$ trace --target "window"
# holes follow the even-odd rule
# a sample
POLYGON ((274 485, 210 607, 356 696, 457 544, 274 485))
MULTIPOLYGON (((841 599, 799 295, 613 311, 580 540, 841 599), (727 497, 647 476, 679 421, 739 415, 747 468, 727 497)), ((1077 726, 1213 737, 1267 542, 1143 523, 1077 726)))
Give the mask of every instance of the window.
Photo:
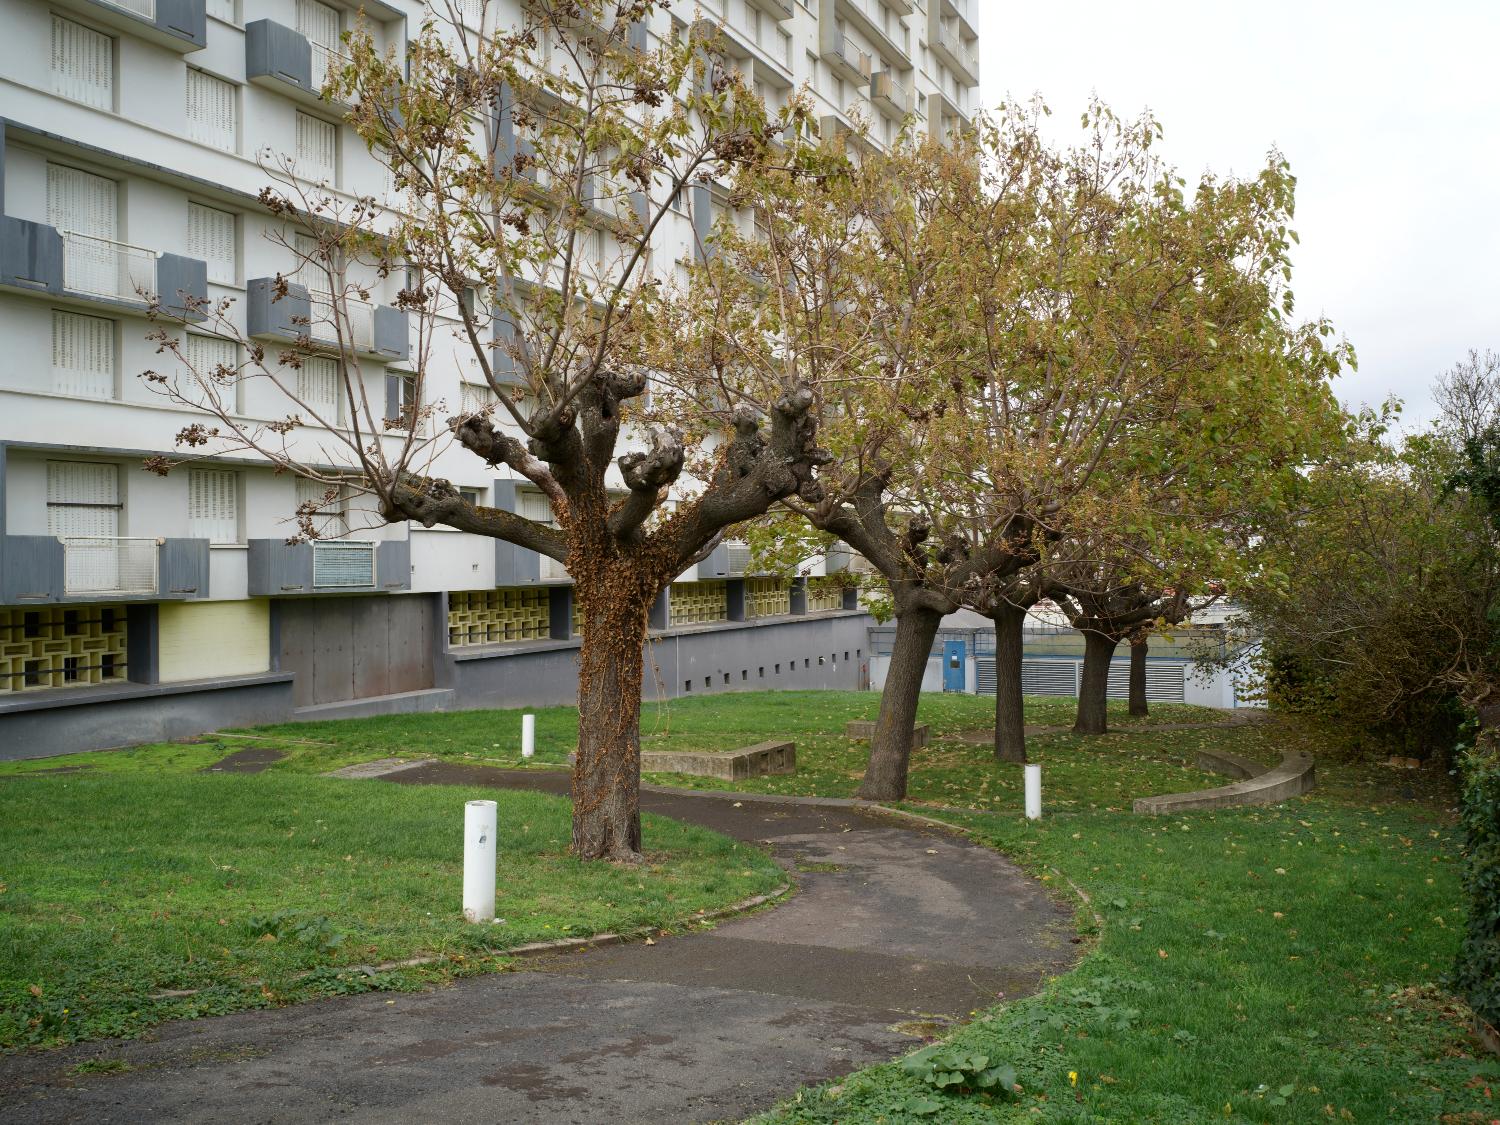
POLYGON ((311 51, 311 80, 314 87, 320 90, 327 83, 330 73, 337 70, 340 63, 340 18, 338 10, 317 0, 296 0, 296 31, 308 40, 311 51))
POLYGON ((235 0, 206 0, 206 15, 231 24, 236 23, 235 14, 235 0))
POLYGON ((112 180, 75 168, 49 162, 47 166, 47 222, 62 231, 79 233, 94 239, 112 241, 117 238, 117 199, 118 185, 112 180))
POLYGON ((232 213, 190 202, 187 206, 187 254, 207 262, 207 277, 210 282, 232 285, 238 282, 236 242, 236 216, 232 213))
POLYGON ((108 36, 54 14, 52 21, 51 54, 52 90, 64 97, 103 109, 113 109, 113 40, 108 36))
POLYGON ((183 356, 188 366, 198 378, 225 386, 235 384, 236 393, 226 397, 226 404, 238 409, 237 395, 240 360, 239 346, 235 341, 219 337, 189 333, 183 341, 183 356))
POLYGON ((47 496, 48 534, 65 537, 115 537, 119 535, 119 516, 120 512, 118 466, 106 463, 58 461, 47 461, 47 496))
POLYGON ((460 414, 469 415, 480 413, 498 401, 493 389, 485 384, 466 383, 461 383, 461 393, 460 414))
POLYGON ((194 68, 188 68, 186 83, 186 110, 187 132, 190 139, 227 151, 235 152, 237 145, 237 126, 236 87, 231 83, 194 68))
POLYGON ((536 491, 519 491, 517 495, 517 514, 532 521, 554 527, 558 526, 548 497, 543 493, 536 491))
POLYGON ((482 504, 481 490, 473 488, 460 488, 458 491, 461 499, 466 503, 473 507, 478 507, 482 504))
POLYGON ((333 124, 311 115, 299 112, 296 117, 295 162, 297 174, 307 180, 337 182, 337 127, 333 124))
POLYGON ((311 521, 320 538, 331 538, 345 534, 348 530, 348 492, 346 487, 331 485, 321 481, 299 477, 295 479, 297 507, 313 513, 311 521))
POLYGON ((52 388, 58 393, 103 399, 112 398, 114 393, 115 343, 113 321, 54 309, 52 331, 52 388))
MULTIPOLYGON (((316 356, 304 358, 296 380, 296 394, 301 403, 308 411, 316 413, 323 424, 334 425, 339 421, 340 390, 338 369, 334 359, 316 356)), ((309 424, 318 424, 317 420, 308 417, 309 424)))
POLYGON ((238 497, 238 474, 231 470, 191 470, 189 474, 189 538, 207 539, 212 543, 226 544, 239 542, 238 497))

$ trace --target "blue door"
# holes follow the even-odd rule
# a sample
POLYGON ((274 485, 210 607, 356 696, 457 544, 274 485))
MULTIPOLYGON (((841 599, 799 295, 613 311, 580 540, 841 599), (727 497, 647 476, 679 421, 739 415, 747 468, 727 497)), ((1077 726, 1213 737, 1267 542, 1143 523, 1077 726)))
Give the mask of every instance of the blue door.
POLYGON ((963 692, 966 688, 966 675, 965 642, 960 640, 949 640, 944 643, 944 656, 943 691, 963 692))

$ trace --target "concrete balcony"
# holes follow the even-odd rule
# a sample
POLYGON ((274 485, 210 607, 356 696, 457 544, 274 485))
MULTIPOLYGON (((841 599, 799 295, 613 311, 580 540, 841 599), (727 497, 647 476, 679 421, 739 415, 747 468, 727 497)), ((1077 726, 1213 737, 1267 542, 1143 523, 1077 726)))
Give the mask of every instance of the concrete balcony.
POLYGON ((253 539, 248 541, 247 591, 250 596, 328 595, 347 593, 395 593, 411 589, 410 544, 408 540, 371 541, 332 539, 290 544, 278 539, 253 539))
POLYGON ((140 537, 74 537, 7 535, 0 539, 0 604, 18 604, 128 600, 148 601, 183 600, 209 597, 209 545, 207 540, 140 537))
POLYGON ((207 299, 207 267, 206 262, 80 233, 10 216, 0 217, 0 287, 86 306, 105 306, 113 310, 144 314, 149 306, 145 294, 158 294, 164 311, 181 319, 200 322, 205 315, 190 308, 192 298, 207 299))
POLYGON ((902 24, 889 25, 884 13, 887 9, 899 17, 909 15, 913 9, 912 3, 892 3, 888 0, 822 0, 819 19, 841 19, 861 33, 872 45, 879 58, 874 62, 895 60, 904 68, 911 65, 910 42, 910 28, 903 33, 902 24))
POLYGON ((899 77, 895 72, 887 70, 878 72, 872 76, 869 96, 871 101, 879 111, 898 120, 905 117, 912 109, 912 96, 900 82, 899 77))
POLYGON ((956 31, 945 25, 939 24, 931 33, 929 45, 940 61, 946 64, 968 86, 977 86, 980 80, 977 55, 972 45, 973 41, 965 39, 956 31))
MULTIPOLYGON (((495 539, 495 586, 510 587, 544 584, 571 584, 572 580, 563 564, 551 558, 500 539, 495 539)), ((494 507, 511 512, 522 511, 517 481, 508 479, 496 479, 492 492, 494 507)))
POLYGON ((861 87, 870 81, 874 68, 874 61, 871 56, 860 48, 831 20, 820 21, 820 33, 821 57, 841 78, 861 87))
MULTIPOLYGON (((619 19, 613 12, 614 4, 604 4, 601 18, 596 18, 586 5, 563 0, 521 0, 521 8, 535 17, 556 22, 567 27, 580 38, 601 41, 607 38, 615 29, 619 19)), ((633 49, 643 51, 648 48, 647 28, 644 23, 635 20, 625 30, 625 45, 633 49)))
POLYGON ((792 19, 795 14, 795 10, 792 0, 748 0, 751 4, 777 21, 782 22, 792 19))
POLYGON ((263 19, 245 24, 246 77, 248 81, 308 104, 329 106, 321 95, 329 74, 345 66, 345 56, 335 50, 310 42, 302 33, 271 20, 263 19))
POLYGON ((972 124, 971 115, 965 111, 948 95, 939 90, 935 90, 928 96, 928 119, 931 126, 953 130, 968 130, 972 124))
POLYGON ((959 21, 964 38, 977 38, 977 21, 976 0, 938 0, 939 19, 953 18, 959 21))
MULTIPOLYGON (((315 348, 338 348, 338 341, 333 296, 327 292, 312 290, 297 284, 287 284, 285 296, 277 297, 277 278, 252 278, 247 285, 247 331, 250 336, 289 343, 308 336, 315 348)), ((358 356, 378 361, 403 361, 408 358, 410 344, 407 313, 393 307, 368 303, 351 298, 346 300, 345 344, 358 356)))
POLYGON ((178 52, 187 53, 203 49, 206 45, 206 21, 205 0, 57 0, 54 7, 82 15, 90 21, 178 52))

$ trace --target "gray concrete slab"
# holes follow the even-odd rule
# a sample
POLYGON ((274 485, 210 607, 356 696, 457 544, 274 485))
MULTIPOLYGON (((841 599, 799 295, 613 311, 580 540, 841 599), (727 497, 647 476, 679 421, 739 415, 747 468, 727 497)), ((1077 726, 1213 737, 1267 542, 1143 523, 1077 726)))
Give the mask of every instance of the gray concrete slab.
MULTIPOLYGON (((737 1119, 768 1107, 803 1085, 904 1053, 919 1042, 910 1029, 920 1015, 953 1022, 1002 997, 1023 995, 1072 963, 1071 913, 1003 857, 941 830, 914 828, 861 808, 650 791, 643 807, 767 845, 800 884, 799 895, 777 908, 734 919, 711 931, 537 959, 520 972, 478 978, 414 996, 378 994, 168 1025, 147 1041, 100 1044, 0 1059, 0 1118, 8 1122, 262 1121, 309 1122, 341 1118, 377 1122, 454 1119, 501 1122, 671 1122, 737 1119), (75 1076, 71 1068, 89 1058, 118 1058, 134 1069, 115 1075, 75 1076)), ((429 763, 391 775, 391 782, 566 790, 566 774, 429 763)))

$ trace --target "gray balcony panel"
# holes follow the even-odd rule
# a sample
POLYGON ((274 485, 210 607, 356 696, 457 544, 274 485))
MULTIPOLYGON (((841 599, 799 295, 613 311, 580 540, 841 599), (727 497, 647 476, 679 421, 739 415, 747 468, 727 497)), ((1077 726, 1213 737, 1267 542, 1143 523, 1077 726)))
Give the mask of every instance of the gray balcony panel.
POLYGON ((186 298, 207 299, 207 265, 204 261, 174 254, 163 253, 157 263, 157 282, 162 306, 169 312, 190 321, 203 321, 207 316, 200 307, 194 308, 186 298))
POLYGON ((246 59, 246 76, 248 81, 267 80, 288 85, 304 94, 317 97, 320 91, 312 82, 311 46, 305 37, 292 29, 270 20, 248 22, 245 27, 246 59))
POLYGON ((730 573, 729 547, 721 542, 710 555, 698 564, 696 576, 699 580, 726 578, 730 573))
POLYGON ((713 244, 713 194, 711 188, 703 184, 694 184, 691 189, 691 205, 694 234, 695 259, 701 262, 711 261, 716 253, 713 244))
POLYGON ((313 592, 313 557, 310 544, 289 545, 278 539, 253 539, 248 541, 247 563, 248 577, 247 589, 250 596, 264 595, 304 594, 313 592))
MULTIPOLYGON (((540 581, 541 569, 541 557, 538 553, 501 539, 495 539, 495 586, 500 587, 535 584, 540 581)), ((517 482, 509 479, 495 479, 493 487, 493 506, 504 511, 516 512, 518 507, 517 492, 517 482)))
POLYGON ((206 0, 155 0, 155 27, 165 34, 176 36, 196 48, 206 47, 206 0))
POLYGON ((276 299, 276 278, 251 279, 248 283, 246 304, 247 330, 250 336, 269 336, 291 341, 307 333, 311 307, 307 289, 298 285, 289 285, 286 296, 276 299))
POLYGON ((159 552, 159 593, 164 598, 203 598, 209 595, 209 541, 205 539, 166 539, 159 552))
POLYGON ((65 566, 63 544, 55 536, 5 536, 3 542, 3 564, 0 568, 0 602, 7 604, 52 602, 61 599, 65 566))
POLYGON ((51 226, 3 215, 0 219, 0 285, 8 286, 55 294, 61 293, 63 272, 63 242, 60 233, 51 226))
POLYGON ((376 549, 376 579, 379 589, 386 592, 410 590, 412 569, 409 539, 380 541, 376 549))
POLYGON ((410 338, 407 312, 390 306, 377 306, 374 310, 373 323, 374 351, 382 357, 403 361, 408 358, 410 338))

